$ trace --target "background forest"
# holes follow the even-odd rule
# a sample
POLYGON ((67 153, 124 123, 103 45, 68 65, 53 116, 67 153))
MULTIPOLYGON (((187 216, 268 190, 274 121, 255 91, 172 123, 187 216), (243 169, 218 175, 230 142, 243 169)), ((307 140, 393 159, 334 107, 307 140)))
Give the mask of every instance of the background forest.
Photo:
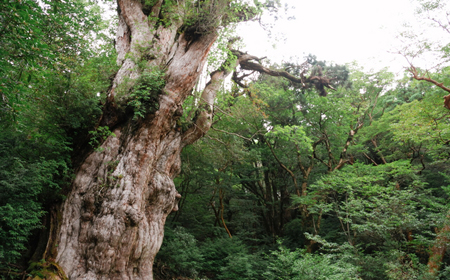
MULTIPOLYGON (((181 197, 178 211, 169 215, 166 222, 164 242, 155 260, 154 274, 157 279, 450 279, 450 203, 450 110, 444 106, 445 85, 450 85, 450 45, 433 45, 423 42, 424 49, 434 51, 441 58, 439 67, 426 72, 411 65, 401 78, 385 70, 367 70, 356 64, 338 65, 321 60, 313 55, 306 56, 302 64, 265 62, 266 67, 299 77, 305 73, 328 77, 333 89, 326 92, 313 83, 305 86, 280 77, 252 74, 241 69, 217 96, 213 126, 206 136, 183 150, 181 174, 174 180, 181 197), (419 80, 424 77, 436 84, 419 80)), ((43 258, 39 232, 49 225, 48 211, 64 199, 73 176, 72 169, 83 149, 95 149, 112 132, 98 124, 107 90, 117 69, 113 35, 116 23, 102 19, 100 6, 88 1, 43 1, 24 0, 0 2, 0 279, 44 278, 42 271, 51 266, 43 258)), ((184 105, 184 114, 178 122, 184 127, 198 108, 200 92, 193 92, 184 105)), ((422 1, 422 16, 445 11, 445 3, 422 1)), ((211 65, 223 62, 219 52, 226 48, 219 43, 210 61, 211 65)), ((450 39, 450 23, 441 21, 437 27, 446 30, 450 39)), ((409 59, 414 55, 404 50, 403 55, 409 59)))

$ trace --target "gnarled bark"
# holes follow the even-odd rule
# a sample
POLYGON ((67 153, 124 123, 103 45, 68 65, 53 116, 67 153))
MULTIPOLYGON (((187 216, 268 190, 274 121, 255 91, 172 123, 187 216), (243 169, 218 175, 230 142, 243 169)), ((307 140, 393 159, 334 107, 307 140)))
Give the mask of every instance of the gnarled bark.
POLYGON ((167 215, 172 211, 176 211, 179 197, 172 180, 180 170, 180 152, 185 145, 192 143, 205 134, 211 125, 212 105, 218 85, 231 70, 216 71, 201 98, 208 108, 200 111, 192 127, 183 133, 177 122, 182 113, 182 103, 191 92, 199 77, 211 47, 218 35, 214 29, 204 34, 183 33, 183 1, 179 1, 168 14, 161 15, 161 0, 150 7, 152 17, 148 17, 141 2, 133 0, 118 0, 119 24, 117 39, 118 63, 121 67, 114 80, 105 105, 101 125, 108 125, 114 134, 106 139, 97 150, 89 154, 77 169, 75 178, 61 211, 59 232, 52 245, 57 249, 54 258, 70 279, 153 279, 152 272, 153 260, 162 243, 164 225, 167 215), (143 71, 142 64, 148 69, 155 67, 166 69, 166 83, 159 97, 159 110, 137 121, 120 108, 126 107, 132 87, 126 84, 138 78, 143 71), (170 13, 177 14, 168 26, 158 23, 158 17, 170 17, 170 13))
MULTIPOLYGON (((183 131, 177 122, 182 114, 182 103, 192 91, 201 73, 210 50, 217 37, 218 22, 231 20, 228 10, 231 1, 224 0, 188 2, 200 6, 209 4, 207 16, 212 17, 212 21, 199 22, 189 26, 184 24, 186 0, 179 0, 169 3, 162 0, 151 1, 152 7, 147 1, 129 0, 118 0, 119 24, 116 43, 118 55, 117 62, 120 68, 115 77, 104 107, 100 125, 110 127, 114 135, 109 136, 96 151, 91 152, 77 167, 74 181, 60 210, 58 229, 49 245, 52 252, 48 257, 54 259, 70 279, 153 279, 152 272, 153 261, 162 243, 165 221, 169 213, 178 209, 177 201, 180 197, 174 186, 173 179, 180 170, 180 153, 183 148, 205 135, 212 125, 214 98, 223 80, 239 65, 245 69, 260 66, 249 61, 257 58, 236 50, 220 69, 211 74, 211 79, 203 91, 196 116, 187 130, 183 131), (157 97, 158 103, 153 112, 147 112, 145 117, 135 120, 127 108, 134 85, 142 74, 156 69, 165 71, 165 85, 157 97)), ((235 20, 249 19, 237 13, 235 20)))

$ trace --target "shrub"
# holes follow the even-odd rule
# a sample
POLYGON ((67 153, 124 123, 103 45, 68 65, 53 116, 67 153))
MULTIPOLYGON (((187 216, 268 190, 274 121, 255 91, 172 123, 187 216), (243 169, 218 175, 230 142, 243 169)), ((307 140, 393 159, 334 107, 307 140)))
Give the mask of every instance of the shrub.
POLYGON ((276 251, 272 251, 272 255, 270 259, 270 263, 267 270, 264 274, 266 279, 287 280, 343 280, 360 279, 357 272, 357 267, 353 265, 349 259, 349 257, 343 254, 312 254, 308 253, 304 250, 299 250, 291 251, 281 245, 276 251))
POLYGON ((166 228, 164 241, 157 256, 158 259, 163 262, 179 275, 191 277, 197 276, 200 269, 203 257, 197 245, 197 241, 192 234, 188 232, 182 227, 178 227, 174 229, 166 228))

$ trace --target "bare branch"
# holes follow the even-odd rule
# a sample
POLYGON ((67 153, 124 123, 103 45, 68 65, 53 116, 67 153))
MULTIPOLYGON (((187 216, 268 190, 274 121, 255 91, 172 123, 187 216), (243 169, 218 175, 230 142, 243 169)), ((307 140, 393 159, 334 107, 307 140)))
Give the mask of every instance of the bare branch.
MULTIPOLYGON (((450 34, 450 30, 449 27, 445 25, 440 21, 434 18, 431 18, 429 19, 436 23, 444 30, 448 33, 450 34)), ((450 21, 449 19, 449 23, 450 25, 450 21)))
MULTIPOLYGON (((410 66, 409 70, 413 76, 414 79, 421 81, 423 80, 433 84, 437 86, 447 92, 450 93, 450 88, 443 85, 443 83, 438 82, 434 80, 429 77, 421 76, 419 75, 417 70, 411 63, 410 66)), ((450 109, 450 94, 443 97, 444 99, 444 106, 445 108, 450 109)))
POLYGON ((235 136, 243 139, 248 141, 252 141, 253 137, 257 135, 260 132, 258 131, 255 133, 249 138, 243 136, 239 134, 226 131, 212 127, 211 128, 211 129, 217 131, 227 134, 235 136))
MULTIPOLYGON (((279 71, 270 69, 260 64, 260 61, 265 58, 256 58, 258 57, 248 55, 248 59, 242 59, 240 63, 241 69, 246 70, 256 71, 260 73, 264 73, 271 76, 283 77, 295 83, 301 84, 304 88, 309 83, 314 85, 319 92, 322 97, 328 95, 324 88, 328 88, 333 90, 337 90, 330 84, 330 79, 321 75, 313 75, 309 77, 305 77, 303 71, 300 77, 296 77, 285 71, 279 71), (249 60, 255 60, 259 62, 259 63, 252 62, 249 60)), ((239 57, 248 54, 245 54, 239 51, 233 50, 234 54, 239 57)))

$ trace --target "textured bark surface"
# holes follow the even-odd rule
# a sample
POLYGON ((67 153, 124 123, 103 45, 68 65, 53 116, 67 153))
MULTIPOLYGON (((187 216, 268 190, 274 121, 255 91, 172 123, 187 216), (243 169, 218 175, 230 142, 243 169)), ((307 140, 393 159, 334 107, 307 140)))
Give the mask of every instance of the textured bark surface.
POLYGON ((236 9, 235 19, 231 19, 230 0, 200 1, 189 1, 179 0, 169 3, 162 0, 149 1, 127 0, 117 0, 119 17, 116 45, 118 55, 117 62, 120 68, 115 77, 104 107, 100 125, 110 127, 114 135, 107 138, 101 145, 100 150, 90 153, 77 167, 75 179, 59 213, 57 226, 48 246, 51 255, 70 279, 153 279, 152 271, 153 261, 162 243, 166 218, 169 213, 177 210, 177 201, 180 197, 173 182, 180 169, 180 154, 182 149, 205 135, 212 125, 215 96, 223 81, 239 64, 243 68, 292 79, 293 78, 251 62, 259 58, 237 51, 230 52, 231 56, 217 71, 213 72, 200 98, 197 111, 190 127, 185 132, 176 124, 182 114, 182 104, 193 89, 200 76, 210 50, 217 37, 217 29, 221 22, 247 20, 253 9, 241 14, 243 9, 236 9), (156 111, 148 112, 144 118, 134 120, 127 107, 133 87, 144 71, 165 71, 165 85, 158 96, 158 105, 156 111), (206 12, 197 18, 202 22, 189 21, 190 25, 184 25, 186 7, 206 12))
MULTIPOLYGON (((77 169, 76 177, 62 208, 59 231, 54 243, 57 248, 56 260, 70 279, 153 279, 152 272, 153 260, 162 243, 164 224, 168 214, 177 209, 178 194, 172 181, 180 170, 180 153, 183 147, 204 135, 211 125, 212 108, 199 116, 190 130, 183 134, 176 123, 182 113, 181 104, 191 92, 200 75, 209 51, 218 36, 214 30, 194 38, 189 34, 177 32, 182 25, 181 20, 172 20, 170 26, 157 25, 156 21, 160 15, 162 1, 158 1, 151 9, 154 16, 154 23, 143 12, 142 4, 138 1, 119 0, 119 26, 117 36, 118 63, 121 67, 115 78, 104 109, 101 124, 110 126, 115 136, 108 137, 97 152, 92 152, 77 169), (124 83, 139 77, 140 71, 135 61, 144 61, 150 69, 155 66, 166 69, 166 84, 159 98, 159 110, 137 121, 120 114, 118 109, 127 99, 116 96, 119 87, 124 83)), ((203 97, 211 105, 214 98, 215 90, 209 86, 203 97)), ((212 78, 211 85, 217 85, 225 75, 220 70, 218 76, 212 78)), ((172 12, 183 17, 182 0, 172 12)))

